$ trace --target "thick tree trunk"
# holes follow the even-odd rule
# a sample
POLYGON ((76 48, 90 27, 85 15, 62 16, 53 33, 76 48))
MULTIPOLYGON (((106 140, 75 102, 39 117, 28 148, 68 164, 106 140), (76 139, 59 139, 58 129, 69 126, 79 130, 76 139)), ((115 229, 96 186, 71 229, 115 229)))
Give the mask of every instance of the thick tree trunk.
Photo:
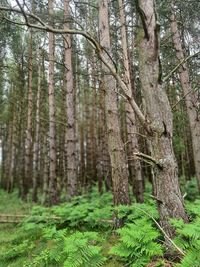
POLYGON ((174 230, 170 224, 169 219, 172 218, 183 219, 186 223, 188 219, 184 209, 183 200, 180 190, 178 180, 178 171, 173 149, 172 142, 173 129, 171 108, 165 91, 162 85, 160 77, 159 44, 159 26, 157 22, 154 0, 138 0, 138 11, 140 15, 143 27, 143 31, 139 32, 138 36, 140 43, 139 51, 140 77, 144 98, 146 103, 147 115, 151 123, 151 127, 153 131, 151 137, 151 144, 152 156, 155 160, 154 175, 154 193, 157 200, 158 208, 160 216, 160 222, 166 233, 170 236, 174 236, 174 230))
MULTIPOLYGON (((127 135, 127 142, 130 159, 129 160, 129 165, 130 173, 133 184, 134 191, 136 198, 137 202, 143 202, 143 182, 142 178, 140 161, 138 159, 134 159, 133 157, 133 153, 138 151, 139 147, 138 146, 137 134, 136 136, 137 131, 136 120, 135 115, 131 107, 130 102, 126 101, 126 113, 127 135)), ((129 66, 128 51, 127 39, 126 28, 126 24, 124 10, 124 5, 123 0, 118 0, 119 7, 120 13, 121 33, 122 53, 123 57, 124 73, 124 81, 130 92, 132 93, 132 88, 130 72, 129 66)), ((133 96, 131 93, 131 98, 133 98, 133 96)))
MULTIPOLYGON (((56 165, 56 114, 55 99, 55 95, 54 74, 54 42, 55 42, 53 33, 49 32, 49 83, 48 87, 49 91, 49 151, 50 163, 49 168, 50 166, 49 179, 49 205, 52 205, 58 203, 57 186, 56 165)), ((49 18, 49 23, 52 24, 53 8, 53 0, 49 0, 48 2, 49 18)))
MULTIPOLYGON (((72 57, 71 37, 68 33, 64 36, 65 54, 65 73, 66 95, 66 104, 67 126, 65 139, 66 153, 67 157, 66 162, 67 160, 67 192, 70 197, 77 195, 78 190, 78 186, 76 166, 76 135, 75 130, 76 132, 75 123, 75 96, 73 80, 72 57)), ((65 23, 64 27, 69 29, 69 21, 68 23, 70 17, 69 12, 69 0, 64 0, 64 15, 65 23)))
MULTIPOLYGON (((105 95, 106 117, 107 128, 108 140, 108 148, 110 156, 111 161, 112 175, 113 191, 114 197, 114 204, 117 205, 124 204, 126 205, 130 203, 128 188, 128 173, 126 157, 123 143, 120 134, 120 130, 118 116, 118 112, 116 92, 115 91, 116 87, 116 83, 112 75, 104 74, 104 79, 105 95)), ((107 0, 101 0, 99 7, 99 20, 100 42, 102 47, 108 52, 110 52, 110 39, 109 32, 108 9, 108 4, 107 0)), ((108 72, 108 68, 104 65, 102 67, 104 72, 108 72)), ((107 56, 108 60, 111 59, 107 56)))
MULTIPOLYGON (((187 67, 187 63, 186 62, 180 66, 178 70, 180 79, 180 81, 185 97, 185 101, 187 113, 189 121, 192 140, 193 152, 195 167, 196 176, 198 185, 199 193, 200 191, 200 119, 199 117, 197 103, 198 105, 198 100, 197 96, 195 92, 192 88, 189 79, 189 72, 187 67)), ((174 47, 176 52, 176 56, 179 61, 182 61, 184 58, 184 51, 182 46, 181 37, 179 31, 175 14, 175 12, 172 7, 171 25, 172 37, 174 47)))

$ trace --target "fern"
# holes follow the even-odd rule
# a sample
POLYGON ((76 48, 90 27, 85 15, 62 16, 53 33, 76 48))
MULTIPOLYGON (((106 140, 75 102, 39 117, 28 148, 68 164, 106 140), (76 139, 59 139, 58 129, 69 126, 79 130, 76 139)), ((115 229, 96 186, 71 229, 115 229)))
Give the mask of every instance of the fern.
POLYGON ((45 244, 42 250, 37 254, 32 254, 31 260, 26 261, 23 266, 26 267, 56 266, 79 267, 87 267, 91 266, 98 267, 104 263, 105 259, 101 254, 101 248, 96 245, 100 240, 96 232, 86 232, 82 233, 80 232, 76 232, 70 235, 67 229, 62 230, 58 230, 54 227, 42 230, 44 231, 40 240, 41 243, 45 244))
POLYGON ((12 260, 25 254, 27 254, 27 251, 31 250, 32 248, 33 250, 34 245, 33 243, 28 241, 29 240, 26 240, 22 242, 22 243, 12 247, 6 251, 5 251, 0 255, 1 259, 5 261, 6 260, 12 260))
POLYGON ((200 199, 197 199, 193 202, 186 202, 186 207, 187 211, 189 214, 191 218, 193 218, 200 217, 200 209, 199 211, 200 203, 200 199))
POLYGON ((185 223, 181 220, 172 220, 172 224, 176 227, 177 236, 174 241, 175 241, 177 245, 185 251, 186 255, 185 255, 180 263, 175 266, 180 267, 191 267, 189 266, 195 267, 199 267, 200 265, 200 257, 199 253, 200 249, 200 219, 198 216, 194 221, 188 224, 183 224, 185 223))
POLYGON ((137 219, 134 223, 130 223, 125 226, 117 231, 120 236, 120 243, 115 246, 111 249, 110 253, 118 256, 124 261, 131 265, 133 267, 139 267, 146 266, 151 260, 155 256, 162 256, 162 249, 160 245, 156 241, 160 235, 158 231, 154 229, 149 221, 145 219, 137 219))
POLYGON ((106 193, 100 196, 97 193, 95 188, 90 195, 86 195, 80 196, 73 198, 71 202, 69 203, 53 207, 49 212, 51 212, 55 215, 61 217, 61 222, 68 226, 72 228, 79 228, 92 229, 100 227, 101 228, 109 228, 110 224, 104 221, 111 219, 113 210, 112 205, 112 197, 111 193, 106 193))
POLYGON ((93 232, 86 232, 82 233, 80 232, 76 232, 69 237, 65 239, 65 246, 64 251, 66 254, 66 259, 64 263, 64 267, 97 267, 102 266, 106 259, 101 254, 101 249, 100 247, 96 245, 96 243, 99 239, 97 233, 93 232))

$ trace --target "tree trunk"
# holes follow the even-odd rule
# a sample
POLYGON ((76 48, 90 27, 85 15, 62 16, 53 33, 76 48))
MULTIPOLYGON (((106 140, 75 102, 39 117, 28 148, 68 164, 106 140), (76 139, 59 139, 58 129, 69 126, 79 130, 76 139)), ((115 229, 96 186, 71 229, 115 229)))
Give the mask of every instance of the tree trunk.
POLYGON ((40 143, 40 111, 41 93, 41 74, 42 76, 41 67, 41 49, 39 49, 39 53, 38 70, 38 80, 37 89, 36 104, 36 108, 35 127, 35 139, 33 149, 33 187, 32 198, 33 202, 37 202, 37 191, 38 187, 39 169, 39 161, 40 143))
MULTIPOLYGON (((105 90, 106 121, 107 125, 108 145, 109 154, 110 154, 112 173, 112 180, 113 186, 114 204, 117 205, 124 204, 126 205, 130 203, 128 188, 128 172, 125 152, 124 147, 120 134, 120 130, 118 116, 117 99, 115 90, 116 88, 116 83, 114 79, 110 74, 104 73, 104 77, 103 79, 105 90)), ((109 32, 108 9, 108 5, 107 0, 101 0, 99 7, 99 21, 100 41, 101 45, 106 51, 110 53, 110 39, 109 32)), ((108 72, 108 68, 104 65, 102 67, 104 72, 108 72)), ((107 55, 107 57, 110 62, 110 59, 107 55)))
POLYGON ((176 160, 174 154, 172 143, 173 128, 171 108, 165 91, 162 85, 160 74, 161 74, 159 54, 159 26, 157 22, 154 0, 138 0, 138 10, 144 30, 139 32, 138 36, 140 44, 139 51, 139 63, 140 77, 144 98, 146 103, 147 115, 151 124, 152 131, 151 140, 151 150, 155 165, 154 168, 154 194, 157 201, 161 224, 166 233, 171 237, 175 233, 173 228, 170 224, 169 219, 172 218, 183 219, 186 223, 188 219, 184 209, 183 200, 180 190, 178 180, 178 170, 176 160))
MULTIPOLYGON (((187 63, 186 62, 180 66, 178 70, 179 74, 180 81, 185 97, 185 101, 187 113, 189 121, 192 141, 193 153, 194 159, 195 169, 199 193, 200 191, 200 120, 198 112, 198 105, 197 107, 198 101, 197 96, 195 92, 192 88, 189 79, 189 72, 187 67, 187 63)), ((175 14, 175 12, 172 6, 171 24, 172 38, 174 47, 176 52, 176 56, 179 61, 185 60, 184 59, 184 51, 182 46, 181 37, 179 31, 175 14)))
POLYGON ((8 130, 8 142, 9 144, 7 154, 7 173, 6 177, 7 181, 7 192, 12 192, 14 188, 14 171, 15 153, 15 144, 14 140, 15 136, 15 129, 14 131, 15 125, 15 118, 16 116, 14 111, 13 115, 13 119, 10 124, 8 130))
MULTIPOLYGON (((130 158, 129 161, 129 165, 131 177, 133 184, 134 191, 136 198, 137 202, 143 202, 143 182, 142 178, 140 161, 138 159, 134 159, 133 157, 133 153, 138 152, 139 146, 138 148, 137 130, 135 114, 132 109, 131 105, 127 100, 125 106, 126 110, 126 114, 127 134, 127 142, 129 153, 130 158)), ((132 88, 130 72, 129 66, 128 51, 127 39, 126 28, 126 24, 124 10, 124 5, 123 0, 118 0, 119 7, 120 13, 121 33, 122 53, 123 57, 124 73, 124 81, 130 92, 132 93, 132 88)), ((133 94, 131 94, 131 98, 133 98, 133 94)))
MULTIPOLYGON (((70 197, 77 195, 78 191, 78 186, 76 166, 76 139, 75 116, 75 96, 73 80, 72 57, 72 50, 71 37, 68 33, 64 36, 65 54, 65 73, 66 95, 66 108, 67 122, 67 126, 65 140, 66 151, 67 159, 66 158, 67 164, 67 192, 70 197)), ((69 0, 64 0, 64 15, 65 23, 64 28, 69 28, 69 20, 70 16, 69 11, 69 0)))
POLYGON ((44 133, 43 142, 43 149, 42 153, 43 159, 43 170, 42 174, 43 178, 42 191, 43 196, 42 199, 42 204, 48 204, 48 199, 49 183, 49 179, 48 181, 49 175, 49 167, 48 150, 48 142, 46 140, 46 133, 44 133))
POLYGON ((100 194, 103 193, 103 184, 105 184, 105 187, 106 191, 110 190, 111 188, 111 183, 110 158, 108 152, 107 138, 106 133, 105 109, 105 91, 102 85, 101 81, 99 85, 98 104, 99 108, 98 109, 98 120, 97 118, 98 124, 98 158, 97 162, 98 170, 98 186, 100 194))
POLYGON ((32 143, 32 115, 33 109, 32 82, 33 70, 33 66, 32 43, 32 29, 30 29, 29 34, 29 53, 28 72, 28 103, 27 122, 26 134, 25 145, 25 169, 24 188, 24 196, 26 199, 28 192, 29 188, 32 174, 31 169, 31 163, 32 143))
MULTIPOLYGON (((49 205, 52 205, 58 203, 57 187, 56 166, 56 114, 55 99, 55 95, 54 74, 54 42, 55 42, 53 33, 49 32, 49 83, 48 87, 49 91, 49 155, 50 159, 49 186, 49 205)), ((53 6, 53 1, 49 0, 48 3, 49 18, 49 22, 52 26, 53 6)))

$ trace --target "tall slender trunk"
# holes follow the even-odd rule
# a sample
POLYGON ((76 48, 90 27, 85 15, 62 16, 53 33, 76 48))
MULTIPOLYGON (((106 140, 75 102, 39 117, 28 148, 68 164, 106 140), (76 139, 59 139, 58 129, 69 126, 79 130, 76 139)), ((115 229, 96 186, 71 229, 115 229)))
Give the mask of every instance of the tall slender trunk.
MULTIPOLYGON (((115 89, 116 89, 116 82, 112 76, 112 75, 105 73, 108 72, 107 66, 103 65, 102 68, 104 72, 103 83, 104 81, 105 95, 106 117, 107 128, 108 144, 108 148, 110 156, 111 161, 113 190, 114 200, 115 205, 125 204, 125 205, 130 203, 128 188, 128 173, 126 157, 123 143, 120 135, 120 131, 118 115, 117 100, 115 89)), ((109 53, 111 49, 110 40, 109 30, 108 11, 108 4, 107 0, 101 0, 99 7, 99 20, 100 42, 102 47, 109 53)), ((108 60, 111 61, 109 57, 107 56, 108 60)))
MULTIPOLYGON (((185 97, 185 103, 188 117, 189 121, 192 141, 193 153, 195 167, 196 177, 198 185, 198 189, 200 193, 200 120, 198 112, 198 106, 197 108, 198 101, 197 96, 195 92, 192 88, 189 79, 189 73, 186 61, 185 63, 180 66, 178 70, 180 81, 185 97)), ((176 56, 179 61, 185 60, 184 59, 184 50, 182 44, 181 38, 176 19, 175 12, 172 6, 171 25, 172 37, 174 48, 176 52, 176 56)))
POLYGON ((14 113, 13 114, 13 119, 10 124, 8 130, 8 142, 9 144, 7 154, 7 173, 6 177, 7 181, 7 190, 8 192, 12 192, 14 188, 14 171, 15 153, 15 145, 14 141, 15 137, 15 129, 14 131, 15 125, 15 117, 16 117, 14 113))
POLYGON ((43 176, 42 191, 43 196, 42 199, 42 204, 48 203, 48 196, 49 180, 48 181, 49 175, 49 167, 48 150, 48 144, 46 134, 46 132, 44 132, 43 135, 43 145, 41 153, 42 153, 42 161, 43 159, 42 168, 42 173, 39 173, 43 176))
POLYGON ((84 144, 85 140, 84 131, 84 127, 83 123, 80 123, 79 129, 80 137, 80 175, 81 187, 85 186, 84 185, 85 175, 85 149, 84 144))
MULTIPOLYGON (((128 144, 127 142, 130 157, 129 164, 130 172, 133 184, 134 191, 136 198, 137 202, 143 202, 143 182, 142 178, 140 161, 137 159, 133 159, 133 154, 134 152, 138 152, 139 146, 138 148, 137 130, 135 114, 132 109, 131 105, 127 100, 125 106, 126 112, 127 134, 128 144)), ((123 0, 118 0, 119 9, 120 13, 121 33, 122 53, 123 57, 124 73, 124 81, 126 85, 129 89, 131 93, 132 93, 132 89, 130 70, 129 66, 128 51, 127 39, 126 28, 126 24, 124 10, 124 5, 123 0)), ((133 99, 133 94, 130 95, 133 99)))
POLYGON ((92 183, 95 183, 97 175, 97 151, 97 130, 96 132, 97 124, 97 95, 96 91, 97 83, 95 75, 95 68, 96 66, 94 60, 92 60, 91 63, 91 80, 92 78, 91 85, 92 94, 91 99, 91 109, 90 124, 91 142, 91 150, 92 168, 92 175, 91 180, 92 178, 92 183))
MULTIPOLYGON (((71 35, 67 34, 64 36, 65 54, 65 73, 66 95, 66 106, 67 122, 67 126, 65 140, 67 160, 67 191, 70 197, 77 195, 78 191, 78 184, 76 162, 76 136, 75 113, 75 96, 73 80, 72 57, 72 48, 71 35)), ((65 21, 64 28, 69 28, 69 20, 70 16, 69 9, 69 0, 64 0, 64 17, 65 21)))
POLYGON ((180 190, 178 180, 178 170, 172 144, 173 129, 172 114, 170 105, 165 91, 162 85, 161 78, 161 74, 159 54, 159 50, 160 46, 159 41, 159 25, 157 24, 157 20, 155 8, 155 4, 153 0, 138 0, 138 9, 143 27, 143 29, 138 34, 140 44, 139 49, 139 63, 140 77, 144 98, 146 103, 147 115, 150 121, 153 131, 150 137, 151 143, 152 156, 155 160, 154 173, 154 194, 157 201, 161 224, 165 231, 169 236, 173 236, 175 232, 171 225, 170 226, 169 218, 183 219, 186 223, 188 219, 184 209, 183 200, 180 190))
POLYGON ((32 90, 33 76, 33 63, 32 44, 32 29, 30 29, 29 32, 29 53, 28 72, 28 103, 27 122, 26 134, 25 145, 25 168, 24 187, 24 196, 26 199, 26 197, 28 193, 31 180, 32 173, 31 170, 31 163, 32 143, 32 122, 33 102, 33 94, 32 90))
POLYGON ((99 193, 103 193, 103 184, 105 184, 105 188, 107 191, 111 189, 111 183, 110 158, 108 152, 107 139, 106 132, 105 111, 105 91, 102 85, 103 85, 101 81, 99 86, 98 103, 98 107, 99 105, 98 112, 98 120, 97 118, 98 124, 98 153, 97 157, 98 175, 98 183, 99 193))
MULTIPOLYGON (((54 60, 55 40, 53 32, 49 32, 49 83, 48 87, 49 91, 49 151, 50 163, 49 165, 50 169, 49 176, 49 204, 52 205, 57 203, 58 201, 57 186, 56 165, 56 115, 55 98, 55 94, 54 73, 54 60)), ((50 25, 54 24, 53 23, 53 0, 49 0, 48 2, 49 20, 50 25)))
POLYGON ((37 191, 38 187, 39 169, 39 162, 40 144, 39 140, 40 136, 40 111, 41 93, 41 74, 42 76, 41 67, 41 49, 39 49, 39 53, 38 68, 38 80, 37 89, 36 104, 36 108, 35 127, 35 137, 33 149, 33 186, 32 199, 35 203, 37 200, 37 191))

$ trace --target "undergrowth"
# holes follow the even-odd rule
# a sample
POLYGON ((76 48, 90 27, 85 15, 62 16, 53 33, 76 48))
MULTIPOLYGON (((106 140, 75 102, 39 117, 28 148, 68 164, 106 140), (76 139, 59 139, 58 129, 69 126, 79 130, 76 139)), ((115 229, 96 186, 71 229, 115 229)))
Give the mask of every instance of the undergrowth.
MULTIPOLYGON (((165 266, 164 259, 165 247, 163 246, 164 240, 163 234, 159 230, 152 218, 159 220, 155 202, 149 196, 149 192, 145 193, 145 204, 139 204, 135 203, 133 198, 133 204, 129 206, 119 206, 114 208, 112 204, 112 197, 111 193, 106 193, 99 195, 96 186, 91 193, 76 197, 70 202, 47 208, 37 205, 30 210, 30 205, 24 204, 18 200, 16 192, 8 197, 5 193, 0 192, 0 200, 3 199, 8 207, 8 212, 12 212, 12 204, 14 211, 18 209, 18 213, 25 213, 29 212, 30 215, 21 223, 17 225, 0 225, 0 267, 62 267, 96 267, 103 266, 107 267, 126 266, 138 267, 149 266, 165 266), (117 214, 117 218, 124 222, 124 226, 120 229, 116 229, 113 219, 113 214, 117 214)), ((200 267, 200 260, 199 256, 200 246, 200 199, 193 202, 187 201, 186 206, 191 222, 185 225, 182 221, 171 221, 176 229, 177 235, 174 241, 184 252, 185 256, 181 258, 179 262, 170 266, 185 267, 200 267)), ((0 211, 3 212, 3 204, 0 204, 0 211)))

